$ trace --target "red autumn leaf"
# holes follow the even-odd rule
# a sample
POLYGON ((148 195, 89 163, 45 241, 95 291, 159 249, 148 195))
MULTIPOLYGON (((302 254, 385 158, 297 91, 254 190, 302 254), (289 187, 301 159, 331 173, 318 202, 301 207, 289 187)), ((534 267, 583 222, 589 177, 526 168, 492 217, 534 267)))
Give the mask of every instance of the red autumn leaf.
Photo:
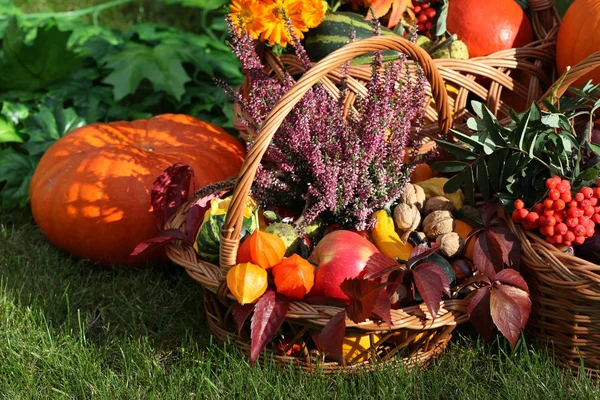
POLYGON ((387 324, 389 329, 393 328, 392 327, 391 314, 391 303, 389 293, 385 290, 381 290, 378 297, 373 309, 373 313, 383 319, 387 324))
POLYGON ((496 215, 499 208, 502 204, 497 200, 492 200, 483 204, 483 205, 480 209, 480 215, 483 222, 484 226, 489 227, 493 219, 496 215))
POLYGON ((193 182, 194 172, 191 165, 180 163, 176 163, 165 170, 154 182, 151 191, 151 204, 155 215, 157 219, 158 229, 162 230, 166 222, 188 198, 190 187, 190 183, 193 182))
POLYGON ((407 267, 410 268, 419 261, 424 259, 430 256, 437 251, 438 251, 439 247, 436 243, 432 243, 431 248, 426 244, 420 244, 414 247, 411 253, 407 262, 407 267))
POLYGON ((149 239, 137 245, 129 257, 129 264, 136 264, 140 262, 154 258, 159 254, 167 243, 178 241, 187 241, 187 235, 176 229, 169 229, 159 232, 156 237, 149 239))
POLYGON ((478 288, 477 291, 470 299, 469 305, 467 309, 467 314, 470 321, 482 337, 489 342, 491 341, 494 324, 491 316, 490 301, 491 287, 489 286, 478 288))
POLYGON ((502 226, 495 226, 490 228, 488 232, 496 238, 501 245, 502 253, 502 258, 505 264, 516 270, 519 270, 521 257, 521 244, 519 238, 507 228, 502 226))
POLYGON ((422 263, 413 269, 413 274, 414 282, 426 305, 433 319, 436 317, 441 303, 442 295, 444 293, 450 296, 450 285, 448 277, 438 265, 431 263, 422 263))
POLYGON ((256 304, 247 304, 243 305, 236 303, 234 307, 233 314, 234 319, 236 323, 238 330, 238 335, 240 335, 243 328, 244 324, 248 317, 254 310, 256 304))
POLYGON ((523 290, 529 294, 528 286, 524 278, 520 274, 519 272, 510 268, 508 268, 501 271, 496 275, 495 280, 499 281, 503 283, 512 285, 517 287, 523 290))
POLYGON ((194 242, 199 229, 202 222, 205 214, 210 208, 210 202, 212 199, 219 198, 224 195, 228 191, 222 191, 210 194, 204 197, 198 199, 191 204, 189 209, 186 215, 186 228, 189 242, 194 242))
POLYGON ((473 254, 473 259, 475 267, 488 278, 493 279, 496 274, 499 270, 503 269, 502 252, 500 245, 495 237, 490 235, 488 230, 477 237, 474 245, 473 254))
POLYGON ((491 290, 490 308, 492 320, 501 333, 507 338, 513 349, 518 339, 528 320, 531 309, 531 302, 528 293, 523 290, 513 286, 507 285, 494 285, 491 290))
POLYGON ((341 363, 343 362, 343 340, 345 336, 345 311, 341 311, 333 316, 323 329, 314 339, 320 351, 328 353, 330 357, 341 363))
POLYGON ((267 345, 273 338, 285 320, 289 305, 289 299, 285 296, 278 294, 269 288, 256 303, 254 313, 251 320, 251 341, 250 364, 252 366, 267 345))
POLYGON ((367 15, 367 19, 371 19, 373 14, 376 18, 380 18, 386 15, 391 11, 388 22, 388 28, 392 28, 396 26, 399 22, 407 8, 412 5, 412 0, 372 0, 369 13, 367 15))
POLYGON ((406 271, 407 270, 400 270, 392 272, 389 276, 386 290, 389 296, 390 296, 402 285, 406 271))
POLYGON ((360 273, 359 278, 370 280, 377 279, 383 277, 400 268, 400 266, 398 262, 382 253, 377 252, 370 256, 362 272, 360 273))
POLYGON ((343 292, 350 298, 350 302, 346 309, 349 318, 356 323, 359 323, 364 321, 370 317, 381 292, 382 292, 385 286, 385 283, 357 278, 345 279, 340 286, 343 292))

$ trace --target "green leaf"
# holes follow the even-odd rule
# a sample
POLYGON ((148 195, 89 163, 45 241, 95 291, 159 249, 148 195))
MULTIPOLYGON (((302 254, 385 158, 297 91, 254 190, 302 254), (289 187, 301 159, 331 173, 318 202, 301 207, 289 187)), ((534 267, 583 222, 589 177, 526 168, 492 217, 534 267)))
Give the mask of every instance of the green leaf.
POLYGON ((484 105, 480 102, 476 101, 472 101, 471 104, 473 110, 477 116, 481 119, 483 119, 483 109, 484 105))
POLYGON ((486 126, 487 132, 489 133, 490 137, 497 146, 505 146, 508 144, 505 138, 500 134, 501 127, 498 121, 488 108, 484 106, 483 109, 483 120, 486 126))
POLYGON ((517 144, 518 148, 524 151, 524 141, 526 137, 530 118, 530 110, 528 110, 522 118, 514 132, 515 140, 516 145, 517 144))
POLYGON ((472 159, 476 158, 477 154, 473 152, 462 146, 442 140, 443 139, 436 139, 436 143, 445 150, 454 155, 460 159, 472 159))
POLYGON ((21 121, 27 118, 29 114, 29 110, 24 104, 11 102, 7 101, 2 102, 1 114, 5 116, 13 125, 17 125, 21 121))
POLYGON ((130 94, 135 93, 141 81, 147 78, 155 91, 164 91, 179 100, 185 91, 184 85, 191 80, 182 65, 182 61, 177 54, 177 50, 162 43, 153 48, 133 43, 129 43, 124 51, 111 56, 107 61, 106 68, 114 70, 102 81, 113 86, 114 100, 120 100, 130 94))
POLYGON ((73 129, 80 127, 86 124, 85 120, 77 115, 73 108, 64 109, 60 106, 55 106, 51 108, 47 106, 41 106, 39 112, 30 116, 25 122, 24 127, 24 132, 29 136, 29 140, 21 146, 27 150, 30 155, 41 155, 57 140, 73 129))
POLYGON ((223 6, 229 2, 228 0, 161 0, 167 4, 180 4, 185 7, 192 7, 204 9, 209 11, 218 9, 223 6))
POLYGON ((476 166, 476 172, 478 187, 481 193, 485 200, 489 200, 491 195, 489 177, 487 165, 485 160, 481 160, 476 166))
POLYGON ((543 115, 541 118, 541 122, 544 124, 553 128, 559 128, 560 126, 560 114, 546 114, 548 115, 543 115))
POLYGON ((476 140, 477 136, 472 137, 455 130, 452 130, 452 134, 459 140, 463 143, 467 145, 472 147, 474 151, 479 152, 483 151, 483 144, 482 144, 476 140))
POLYGON ((475 179, 473 174, 473 170, 470 166, 465 172, 464 191, 465 198, 468 204, 475 205, 475 185, 474 183, 475 179))
POLYGON ((577 181, 590 181, 594 182, 598 180, 598 177, 600 173, 600 163, 595 165, 591 168, 586 169, 574 179, 577 181))
POLYGON ((598 156, 600 156, 600 145, 594 144, 596 143, 589 142, 588 144, 591 150, 598 156))
POLYGON ((5 118, 0 117, 0 143, 7 143, 11 142, 16 143, 21 143, 24 141, 21 137, 16 131, 14 126, 4 119, 5 118))
POLYGON ((29 185, 36 166, 39 160, 17 152, 13 148, 0 149, 0 204, 2 208, 8 209, 20 207, 24 207, 29 200, 29 185))
POLYGON ((18 25, 17 18, 12 18, 7 29, 6 36, 3 42, 3 53, 0 53, 0 89, 9 90, 22 90, 33 91, 46 87, 49 83, 65 79, 80 67, 81 61, 78 55, 66 47, 71 32, 63 32, 58 29, 55 23, 51 21, 37 28, 38 33, 31 44, 27 44, 27 33, 18 25))
POLYGON ((457 161, 443 161, 435 163, 431 166, 433 170, 440 172, 447 173, 454 173, 459 172, 470 166, 468 164, 463 162, 457 161))
POLYGON ((502 169, 502 175, 499 182, 504 182, 508 180, 508 178, 517 172, 516 167, 520 160, 521 154, 515 152, 508 155, 502 169))
POLYGON ((460 189, 463 184, 467 178, 467 171, 465 170, 460 173, 454 176, 448 180, 445 184, 443 189, 445 193, 453 193, 460 189))

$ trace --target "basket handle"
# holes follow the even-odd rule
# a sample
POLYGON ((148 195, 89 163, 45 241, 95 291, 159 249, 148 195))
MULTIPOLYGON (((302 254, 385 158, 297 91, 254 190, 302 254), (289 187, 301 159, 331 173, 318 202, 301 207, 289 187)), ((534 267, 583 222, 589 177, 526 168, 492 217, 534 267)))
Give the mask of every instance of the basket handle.
POLYGON ((560 98, 568 89, 573 83, 593 70, 600 67, 600 51, 597 51, 578 63, 569 70, 565 78, 561 83, 560 79, 553 85, 548 90, 542 97, 541 100, 548 98, 556 89, 556 99, 560 98))
POLYGON ((248 153, 242 165, 233 194, 224 225, 221 230, 221 237, 219 261, 223 276, 235 263, 240 239, 239 237, 243 221, 243 213, 246 201, 262 158, 273 136, 288 114, 310 88, 330 72, 340 67, 357 56, 378 50, 392 50, 404 53, 420 65, 431 86, 432 93, 439 115, 438 123, 443 134, 447 134, 451 127, 451 114, 446 90, 443 79, 428 53, 410 41, 399 36, 387 35, 368 38, 350 43, 331 53, 316 64, 302 76, 288 92, 284 94, 268 115, 252 147, 248 153))

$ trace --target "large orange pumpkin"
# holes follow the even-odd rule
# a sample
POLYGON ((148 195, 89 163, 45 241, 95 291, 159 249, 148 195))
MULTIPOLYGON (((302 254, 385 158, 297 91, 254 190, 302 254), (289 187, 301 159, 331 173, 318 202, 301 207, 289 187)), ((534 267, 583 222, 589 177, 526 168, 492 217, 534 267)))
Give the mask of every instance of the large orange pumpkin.
POLYGON ((157 234, 157 225, 150 202, 150 193, 153 182, 168 166, 178 162, 190 164, 194 168, 196 188, 238 174, 245 152, 241 143, 218 127, 186 115, 164 114, 152 118, 128 122, 96 123, 74 130, 53 144, 42 158, 30 185, 31 208, 34 218, 42 231, 54 245, 79 257, 108 264, 124 263, 137 244, 157 234))
POLYGON ((522 9, 515 0, 450 0, 446 24, 449 32, 457 35, 459 39, 466 43, 471 58, 490 55, 495 52, 515 47, 521 47, 533 41, 533 32, 530 22, 522 9))
MULTIPOLYGON (((556 56, 558 72, 562 74, 565 70, 567 66, 573 66, 580 62, 593 53, 600 50, 600 1, 596 0, 575 0, 568 9, 560 25, 557 40, 557 45, 556 56)), ((596 83, 600 83, 600 69, 596 69, 591 72, 574 83, 574 86, 580 86, 587 81, 591 79, 596 83)))

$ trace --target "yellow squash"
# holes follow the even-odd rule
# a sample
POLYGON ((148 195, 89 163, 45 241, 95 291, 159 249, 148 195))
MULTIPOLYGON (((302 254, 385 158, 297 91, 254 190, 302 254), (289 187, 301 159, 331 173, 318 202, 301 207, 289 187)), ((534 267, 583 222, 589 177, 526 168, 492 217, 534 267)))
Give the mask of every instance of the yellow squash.
POLYGON ((395 230, 394 222, 390 214, 385 210, 380 210, 374 213, 374 217, 377 222, 371 231, 371 235, 374 242, 379 251, 389 257, 404 260, 408 260, 409 257, 413 248, 412 244, 403 242, 395 230))

